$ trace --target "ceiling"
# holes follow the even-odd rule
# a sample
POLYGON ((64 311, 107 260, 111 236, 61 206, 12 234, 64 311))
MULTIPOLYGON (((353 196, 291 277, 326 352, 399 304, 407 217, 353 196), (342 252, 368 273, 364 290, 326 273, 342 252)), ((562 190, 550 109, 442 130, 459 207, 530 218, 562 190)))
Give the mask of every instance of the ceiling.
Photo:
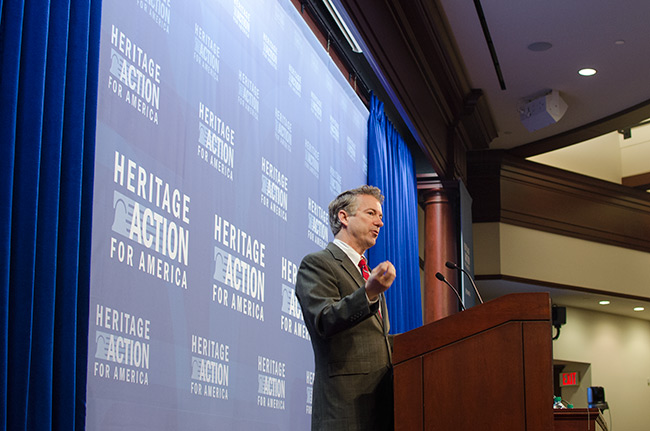
POLYGON ((623 3, 608 0, 542 1, 476 1, 440 0, 472 86, 483 91, 497 127, 498 137, 490 143, 490 149, 510 149, 549 140, 560 135, 566 135, 559 147, 577 143, 609 133, 605 147, 601 137, 600 145, 584 145, 571 151, 572 156, 565 157, 562 149, 548 158, 540 158, 535 161, 620 183, 623 178, 650 173, 650 125, 633 127, 644 120, 650 103, 650 81, 647 76, 650 69, 650 26, 646 23, 650 12, 650 3, 645 0, 627 0, 623 3), (519 107, 523 101, 533 98, 548 90, 557 90, 569 108, 557 122, 532 132, 528 131, 520 120, 519 107), (502 78, 500 82, 488 45, 475 2, 482 11, 502 78), (635 143, 632 147, 616 130, 631 126, 635 143), (579 164, 574 166, 576 152, 592 162, 587 173, 579 164), (586 67, 597 69, 597 74, 589 77, 579 76, 578 70, 586 67), (550 48, 543 51, 530 50, 528 46, 541 42, 550 44, 550 48), (620 178, 612 179, 618 171, 620 178))
MULTIPOLYGON (((650 173, 650 126, 636 126, 631 129, 632 139, 626 139, 616 130, 642 123, 650 102, 650 26, 648 22, 650 3, 646 0, 630 0, 615 2, 610 0, 482 1, 439 0, 447 19, 472 87, 482 89, 499 134, 489 145, 491 149, 512 149, 530 147, 536 143, 551 140, 556 136, 568 136, 560 145, 578 144, 531 159, 538 162, 602 179, 620 183, 626 177, 650 173), (520 120, 519 107, 522 101, 549 90, 557 90, 568 106, 564 115, 555 123, 530 133, 520 120), (477 11, 476 2, 483 12, 502 78, 500 82, 477 11), (578 70, 586 67, 597 69, 597 74, 590 77, 579 76, 578 70), (530 50, 529 45, 541 42, 552 45, 543 51, 530 50)), ((597 294, 564 289, 541 288, 550 293, 554 303, 650 320, 650 303, 628 298, 609 298, 597 294), (646 311, 634 312, 633 307, 644 304, 646 311), (610 305, 604 306, 597 304, 602 299, 610 299, 610 305)), ((511 292, 539 291, 541 287, 501 280, 482 280, 479 285, 487 300, 511 292)))
POLYGON ((473 86, 483 90, 500 135, 490 144, 490 148, 510 148, 532 142, 592 123, 650 100, 650 82, 647 77, 650 66, 650 27, 647 20, 650 13, 650 4, 645 0, 627 0, 623 3, 606 0, 559 0, 511 2, 501 1, 484 1, 480 3, 503 77, 505 90, 501 88, 481 25, 474 1, 440 0, 473 86), (557 89, 568 106, 566 113, 557 123, 534 132, 528 132, 519 120, 518 105, 521 100, 549 89, 557 89), (551 43, 551 48, 545 51, 532 51, 527 46, 539 42, 551 43), (582 77, 576 72, 583 67, 595 68, 599 73, 591 77, 582 77))

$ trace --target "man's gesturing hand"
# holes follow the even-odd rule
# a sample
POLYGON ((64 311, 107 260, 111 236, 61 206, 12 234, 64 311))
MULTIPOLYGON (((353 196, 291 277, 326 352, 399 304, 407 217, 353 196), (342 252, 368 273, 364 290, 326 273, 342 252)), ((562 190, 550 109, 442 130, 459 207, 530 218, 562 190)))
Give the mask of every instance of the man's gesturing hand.
POLYGON ((365 287, 367 296, 370 301, 375 301, 379 294, 387 290, 392 284, 396 276, 396 270, 392 263, 388 261, 385 261, 374 267, 366 283, 365 287))

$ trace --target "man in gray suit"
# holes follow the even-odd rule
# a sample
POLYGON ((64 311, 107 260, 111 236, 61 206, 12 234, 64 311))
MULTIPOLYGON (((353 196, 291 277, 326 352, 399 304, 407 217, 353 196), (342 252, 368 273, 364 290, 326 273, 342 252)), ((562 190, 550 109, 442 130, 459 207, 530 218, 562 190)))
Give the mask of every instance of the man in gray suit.
POLYGON ((363 186, 343 193, 329 204, 330 225, 335 239, 323 250, 307 255, 302 261, 297 275, 296 292, 311 339, 315 357, 315 376, 312 407, 312 431, 393 430, 393 393, 391 352, 392 340, 388 334, 389 322, 383 292, 390 287, 396 275, 394 266, 388 261, 382 262, 370 272, 363 256, 366 250, 373 246, 383 225, 381 204, 384 198, 377 187, 363 186))

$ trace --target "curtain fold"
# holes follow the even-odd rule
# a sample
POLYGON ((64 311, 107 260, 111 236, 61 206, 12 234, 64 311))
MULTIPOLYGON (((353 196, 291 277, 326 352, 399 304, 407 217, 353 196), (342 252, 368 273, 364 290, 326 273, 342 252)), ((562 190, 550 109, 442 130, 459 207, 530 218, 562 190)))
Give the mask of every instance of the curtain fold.
POLYGON ((87 333, 88 315, 87 307, 89 260, 90 213, 92 193, 99 32, 93 30, 99 17, 102 2, 85 0, 2 2, 0 16, 0 176, 0 218, 2 263, 0 267, 0 320, 2 328, 0 363, 4 404, 0 414, 2 430, 83 429, 84 423, 75 420, 79 410, 84 412, 87 348, 78 344, 78 333, 87 333))
POLYGON ((390 317, 391 333, 402 333, 422 325, 421 295, 418 247, 417 190, 412 156, 402 137, 396 131, 385 115, 382 103, 372 94, 370 105, 370 115, 368 125, 368 183, 381 189, 385 197, 383 208, 385 224, 375 246, 369 250, 369 259, 373 266, 385 260, 389 260, 395 265, 397 276, 393 286, 385 293, 390 317))

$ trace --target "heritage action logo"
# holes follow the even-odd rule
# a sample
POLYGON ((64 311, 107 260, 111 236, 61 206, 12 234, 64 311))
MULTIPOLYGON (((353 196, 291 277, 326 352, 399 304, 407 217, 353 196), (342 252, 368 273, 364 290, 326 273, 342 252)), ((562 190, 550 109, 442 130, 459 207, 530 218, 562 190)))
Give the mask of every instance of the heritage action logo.
POLYGON ((338 145, 339 141, 339 133, 340 135, 339 128, 339 124, 337 120, 331 115, 330 116, 330 134, 334 140, 338 145))
POLYGON ((333 195, 337 196, 341 193, 342 183, 342 178, 340 173, 332 166, 330 166, 330 190, 333 195))
POLYGON ((280 143, 284 148, 291 152, 292 148, 292 123, 279 109, 275 108, 275 137, 276 141, 280 143))
POLYGON ((220 48, 198 23, 195 23, 194 40, 194 59, 215 81, 219 81, 220 61, 220 48))
POLYGON ((263 33, 263 43, 262 52, 264 57, 269 63, 273 69, 277 70, 278 50, 276 45, 266 33, 263 33))
POLYGON ((217 115, 206 107, 203 103, 199 102, 198 119, 199 117, 199 135, 197 147, 197 156, 202 160, 231 181, 233 181, 234 160, 235 150, 235 130, 233 129, 217 115))
POLYGON ((259 89, 255 84, 244 72, 240 70, 239 75, 238 103, 254 118, 258 121, 259 115, 259 89))
POLYGON ((146 12, 149 16, 161 29, 167 33, 169 33, 170 21, 171 0, 136 0, 137 5, 145 12, 146 12))
POLYGON ((288 201, 288 178, 266 159, 262 156, 262 162, 261 167, 262 171, 261 180, 261 203, 272 211, 273 213, 286 222, 287 221, 288 201))
POLYGON ((228 400, 229 396, 229 352, 230 346, 222 343, 192 334, 191 339, 192 365, 190 384, 190 392, 194 395, 224 400, 228 400))
POLYGON ((288 77, 288 85, 291 90, 299 97, 301 97, 302 85, 302 80, 301 76, 294 68, 290 63, 288 67, 289 72, 288 77))
POLYGON ((347 154, 350 158, 352 161, 356 161, 356 147, 357 147, 354 141, 348 136, 347 139, 347 154))
POLYGON ((328 212, 316 203, 315 201, 308 197, 308 226, 307 237, 321 248, 325 248, 328 240, 328 231, 329 217, 328 212))
MULTIPOLYGON (((361 153, 365 156, 366 151, 362 150, 361 145, 358 145, 357 140, 363 141, 364 140, 357 135, 354 139, 347 135, 347 153, 352 161, 356 162, 357 158, 357 153, 361 153)), ((367 121, 365 117, 358 111, 353 110, 351 113, 351 117, 353 125, 353 130, 363 130, 365 127, 367 130, 367 121)))
POLYGON ((212 301, 239 313, 260 321, 264 322, 265 280, 265 274, 261 268, 265 268, 265 245, 217 214, 215 214, 214 240, 215 244, 214 253, 215 267, 213 278, 212 301))
POLYGON ((160 107, 160 82, 161 69, 159 64, 141 47, 134 42, 114 25, 111 26, 111 57, 108 81, 108 89, 152 123, 158 125, 158 115, 160 107))
POLYGON ((272 359, 261 356, 258 356, 258 378, 257 405, 263 407, 281 410, 285 410, 286 388, 286 367, 285 363, 272 359))
POLYGON ((295 294, 295 289, 291 286, 295 286, 296 278, 298 269, 297 265, 286 258, 282 256, 281 267, 282 279, 291 285, 282 283, 281 316, 281 329, 286 332, 305 340, 310 340, 310 336, 304 323, 304 318, 299 303, 295 294))
POLYGON ((233 20, 247 38, 250 38, 250 21, 251 17, 250 13, 240 1, 241 0, 234 0, 233 20))
POLYGON ((305 140, 305 167, 313 174, 316 179, 319 179, 319 170, 320 154, 317 148, 313 145, 307 140, 305 140))
POLYGON ((93 376, 98 378, 111 380, 123 383, 145 385, 149 384, 148 372, 150 365, 150 320, 99 304, 97 304, 95 311, 95 347, 94 362, 92 368, 93 376))
POLYGON ((316 94, 312 91, 311 94, 311 105, 310 103, 312 113, 319 122, 322 121, 322 103, 321 101, 316 94))
POLYGON ((113 194, 114 220, 112 231, 124 239, 111 235, 110 245, 110 258, 128 266, 133 267, 172 286, 187 289, 187 279, 186 270, 188 266, 190 197, 173 187, 169 183, 123 155, 115 150, 114 173, 114 182, 124 193, 116 189, 113 194))

